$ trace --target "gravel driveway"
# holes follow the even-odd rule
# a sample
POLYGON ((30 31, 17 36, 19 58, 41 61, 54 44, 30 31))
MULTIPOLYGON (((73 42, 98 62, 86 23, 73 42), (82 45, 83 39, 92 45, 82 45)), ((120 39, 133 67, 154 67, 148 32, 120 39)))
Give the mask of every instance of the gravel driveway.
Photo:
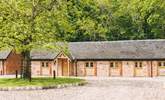
POLYGON ((0 94, 0 100, 165 100, 165 88, 163 88, 164 79, 153 79, 147 78, 149 79, 139 78, 101 78, 103 79, 97 78, 87 78, 89 84, 88 84, 84 86, 75 87, 71 87, 60 89, 43 90, 31 91, 11 91, 9 92, 5 91, 1 91, 0 94))

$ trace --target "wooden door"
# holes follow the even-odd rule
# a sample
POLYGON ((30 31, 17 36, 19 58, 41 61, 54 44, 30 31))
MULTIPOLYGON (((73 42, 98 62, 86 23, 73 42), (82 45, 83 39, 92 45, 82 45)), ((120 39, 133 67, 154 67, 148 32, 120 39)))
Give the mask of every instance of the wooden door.
POLYGON ((122 63, 120 62, 110 62, 113 63, 113 66, 110 66, 110 76, 121 76, 122 72, 121 73, 122 69, 122 63))
POLYGON ((68 76, 68 63, 67 59, 62 59, 62 76, 68 76))
POLYGON ((123 65, 122 68, 123 69, 122 72, 123 76, 126 77, 133 77, 134 75, 134 66, 133 62, 130 62, 124 61, 122 65, 123 65))
POLYGON ((94 76, 95 74, 94 75, 95 70, 94 67, 86 67, 86 76, 94 76))
POLYGON ((98 62, 97 65, 97 76, 105 77, 109 76, 109 62, 98 62))

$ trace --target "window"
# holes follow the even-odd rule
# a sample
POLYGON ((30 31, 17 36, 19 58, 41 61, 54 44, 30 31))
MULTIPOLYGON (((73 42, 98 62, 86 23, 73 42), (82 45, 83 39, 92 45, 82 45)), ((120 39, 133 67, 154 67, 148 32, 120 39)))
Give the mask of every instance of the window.
POLYGON ((41 66, 44 67, 44 62, 43 63, 42 61, 41 66))
POLYGON ((135 63, 135 67, 137 68, 138 67, 138 63, 136 61, 135 63))
POLYGON ((87 61, 86 66, 87 67, 89 67, 89 63, 87 61))
POLYGON ((49 66, 49 62, 41 62, 41 66, 44 67, 48 67, 49 66))
POLYGON ((46 61, 46 67, 50 66, 49 65, 48 61, 47 63, 46 61))
POLYGON ((163 62, 163 66, 165 66, 165 62, 163 62))
POLYGON ((110 62, 110 67, 115 68, 119 67, 119 62, 110 62))
POLYGON ((158 66, 161 66, 161 62, 158 62, 158 66))
POLYGON ((93 67, 93 62, 91 62, 90 65, 90 67, 93 67))
POLYGON ((114 67, 114 63, 112 61, 110 64, 110 67, 114 67))
POLYGON ((165 68, 165 62, 158 62, 158 66, 160 67, 164 66, 165 68))
POLYGON ((143 66, 142 62, 135 62, 135 67, 138 68, 142 68, 143 66))
POLYGON ((93 67, 93 62, 86 62, 86 67, 93 67))
POLYGON ((139 67, 142 68, 142 62, 139 62, 139 67))
POLYGON ((115 62, 115 67, 118 67, 118 62, 115 62))

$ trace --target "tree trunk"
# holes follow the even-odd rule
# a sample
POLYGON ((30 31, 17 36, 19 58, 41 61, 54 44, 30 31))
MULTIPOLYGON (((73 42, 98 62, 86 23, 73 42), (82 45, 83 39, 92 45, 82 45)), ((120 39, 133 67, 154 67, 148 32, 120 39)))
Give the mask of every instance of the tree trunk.
POLYGON ((22 68, 21 77, 24 79, 29 79, 30 82, 31 80, 31 66, 30 55, 30 51, 26 50, 28 51, 23 51, 22 54, 22 68))

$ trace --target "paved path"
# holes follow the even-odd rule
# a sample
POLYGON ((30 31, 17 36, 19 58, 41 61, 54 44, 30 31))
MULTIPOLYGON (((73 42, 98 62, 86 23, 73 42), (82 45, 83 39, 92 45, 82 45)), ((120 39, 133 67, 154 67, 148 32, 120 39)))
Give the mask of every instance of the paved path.
POLYGON ((164 78, 157 78, 153 79, 149 78, 87 78, 89 83, 86 86, 72 87, 60 89, 43 90, 35 91, 12 91, 8 92, 2 91, 0 93, 0 100, 165 100, 165 88, 163 88, 163 86, 164 78))

